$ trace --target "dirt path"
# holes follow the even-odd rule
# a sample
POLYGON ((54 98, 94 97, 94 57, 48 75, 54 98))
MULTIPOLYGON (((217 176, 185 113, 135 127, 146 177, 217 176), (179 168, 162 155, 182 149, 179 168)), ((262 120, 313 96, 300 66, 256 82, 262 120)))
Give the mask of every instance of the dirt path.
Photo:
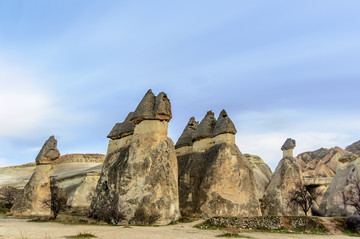
POLYGON ((320 219, 325 227, 333 234, 336 235, 343 235, 343 233, 337 228, 335 224, 332 220, 332 218, 326 217, 321 217, 320 219))
MULTIPOLYGON (((199 239, 216 238, 215 236, 224 233, 220 230, 201 230, 193 228, 194 225, 201 222, 183 223, 168 226, 152 227, 137 227, 125 228, 121 226, 69 225, 49 222, 43 223, 27 222, 27 219, 10 219, 0 219, 0 239, 57 239, 59 238, 63 239, 81 233, 90 233, 97 236, 97 238, 108 239, 106 238, 115 239, 185 239, 199 239)), ((345 238, 348 236, 340 235, 309 235, 287 234, 252 232, 240 233, 257 239, 292 239, 296 238, 329 239, 336 239, 345 238)))

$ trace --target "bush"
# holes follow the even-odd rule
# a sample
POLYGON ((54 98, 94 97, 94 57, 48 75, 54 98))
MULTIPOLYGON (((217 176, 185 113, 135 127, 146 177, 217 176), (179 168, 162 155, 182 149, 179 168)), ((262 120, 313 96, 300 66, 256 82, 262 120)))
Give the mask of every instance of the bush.
POLYGON ((350 216, 346 218, 346 226, 348 230, 354 233, 360 233, 360 216, 350 216))
POLYGON ((148 211, 144 208, 143 207, 139 207, 135 212, 135 219, 137 223, 144 225, 151 225, 155 223, 160 217, 160 214, 156 212, 155 211, 155 210, 148 211))

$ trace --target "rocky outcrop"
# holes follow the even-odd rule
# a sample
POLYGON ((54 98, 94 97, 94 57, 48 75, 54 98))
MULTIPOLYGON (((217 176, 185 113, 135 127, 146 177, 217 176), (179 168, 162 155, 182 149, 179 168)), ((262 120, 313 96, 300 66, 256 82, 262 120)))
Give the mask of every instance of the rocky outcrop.
POLYGON ((256 188, 255 179, 251 164, 245 158, 235 144, 235 127, 225 111, 222 111, 218 119, 214 119, 214 114, 210 111, 206 115, 196 129, 192 128, 196 119, 191 119, 185 129, 183 134, 178 141, 177 154, 179 169, 179 182, 180 210, 182 215, 191 217, 202 216, 208 217, 219 216, 249 216, 260 215, 260 210, 256 188), (184 134, 186 135, 186 143, 190 137, 192 138, 192 143, 183 144, 184 134))
POLYGON ((183 132, 179 138, 175 146, 176 149, 179 148, 186 146, 192 146, 193 144, 192 140, 192 136, 197 127, 199 123, 200 122, 195 121, 195 117, 191 117, 188 123, 183 132))
POLYGON ((255 177, 258 195, 258 198, 261 199, 270 181, 272 174, 272 172, 270 168, 259 156, 248 154, 243 154, 246 158, 251 164, 253 172, 255 177))
POLYGON ((134 130, 134 123, 130 120, 133 116, 134 113, 132 112, 131 111, 122 123, 116 123, 115 125, 107 137, 113 140, 122 138, 127 136, 133 134, 134 130))
POLYGON ((52 162, 60 157, 60 153, 57 148, 57 140, 53 137, 55 136, 51 136, 44 144, 42 148, 38 154, 35 160, 37 165, 42 164, 51 164, 52 162))
POLYGON ((50 176, 52 167, 51 163, 58 158, 60 154, 57 148, 57 142, 53 135, 45 143, 36 158, 36 169, 34 173, 27 184, 26 184, 22 194, 16 201, 11 210, 11 212, 15 215, 27 216, 31 215, 44 216, 50 216, 51 214, 50 208, 49 208, 44 205, 44 201, 50 199, 50 176))
POLYGON ((342 156, 339 160, 343 165, 337 172, 331 183, 327 189, 321 202, 320 209, 323 214, 327 216, 342 216, 354 214, 356 211, 354 207, 344 204, 344 198, 348 198, 350 196, 354 193, 358 194, 357 197, 358 197, 360 192, 356 191, 357 190, 355 186, 357 181, 360 186, 360 159, 357 155, 347 154, 349 155, 342 156))
POLYGON ((61 155, 58 159, 53 162, 53 164, 57 164, 74 163, 103 163, 105 158, 105 155, 101 154, 67 154, 65 155, 61 155))
POLYGON ((358 141, 357 141, 350 145, 345 148, 345 150, 349 151, 350 152, 355 154, 360 155, 360 140, 358 141))
POLYGON ((303 185, 303 178, 301 169, 294 157, 293 159, 292 151, 295 146, 295 141, 291 139, 287 139, 281 149, 283 150, 283 156, 271 178, 270 182, 267 188, 266 188, 262 202, 262 211, 263 215, 278 216, 282 216, 301 215, 302 213, 296 208, 291 206, 291 202, 290 204, 292 191, 295 190, 296 185, 303 185))
POLYGON ((351 153, 338 147, 334 147, 329 149, 321 148, 315 151, 310 152, 306 152, 298 155, 296 158, 297 161, 301 167, 304 177, 309 178, 330 177, 334 177, 336 171, 340 168, 341 164, 338 160, 341 156, 351 153))
POLYGON ((107 154, 90 208, 90 213, 93 217, 98 218, 115 223, 119 220, 125 223, 136 224, 167 224, 179 218, 178 185, 177 180, 178 170, 174 145, 171 139, 167 137, 168 122, 171 118, 171 107, 170 102, 165 93, 160 93, 156 98, 150 89, 144 97, 134 112, 131 119, 134 124, 134 131, 127 135, 114 140, 110 140, 107 154))

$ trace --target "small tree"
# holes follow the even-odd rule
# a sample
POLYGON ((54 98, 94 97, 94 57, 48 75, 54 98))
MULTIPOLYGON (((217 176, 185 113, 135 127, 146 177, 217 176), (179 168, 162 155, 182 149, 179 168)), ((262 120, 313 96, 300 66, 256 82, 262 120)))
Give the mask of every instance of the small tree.
POLYGON ((50 198, 45 200, 43 200, 43 203, 44 207, 48 208, 52 211, 53 215, 53 219, 57 219, 56 218, 61 210, 65 207, 67 199, 65 193, 56 185, 55 178, 51 178, 50 183, 50 198))
POLYGON ((16 198, 18 195, 20 190, 10 186, 6 186, 2 188, 1 187, 0 193, 1 199, 2 197, 3 204, 5 207, 10 209, 13 205, 15 202, 16 198))
POLYGON ((299 182, 295 184, 295 189, 290 192, 290 199, 289 203, 296 208, 297 208, 300 206, 302 210, 305 213, 306 217, 309 210, 310 210, 315 200, 315 196, 312 196, 308 191, 306 187, 299 182))
POLYGON ((349 184, 348 183, 349 186, 345 188, 344 192, 342 192, 344 207, 351 206, 355 208, 358 214, 360 214, 360 181, 357 177, 356 179, 352 179, 348 180, 349 184))

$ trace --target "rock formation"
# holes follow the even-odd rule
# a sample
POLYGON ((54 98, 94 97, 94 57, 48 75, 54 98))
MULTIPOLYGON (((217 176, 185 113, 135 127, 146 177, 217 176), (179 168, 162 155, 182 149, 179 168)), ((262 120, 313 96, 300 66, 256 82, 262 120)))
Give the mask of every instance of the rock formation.
POLYGON ((260 198, 261 200, 267 187, 270 181, 272 174, 272 172, 270 168, 259 156, 248 154, 244 154, 247 160, 251 163, 253 172, 255 177, 258 195, 259 200, 260 198))
POLYGON ((325 194, 322 200, 320 207, 321 212, 326 216, 343 216, 347 215, 354 214, 356 210, 350 206, 344 205, 344 197, 348 197, 352 193, 356 192, 355 183, 358 182, 360 186, 360 159, 358 155, 350 154, 343 156, 339 158, 339 162, 343 164, 341 168, 337 171, 335 176, 327 189, 325 194))
POLYGON ((345 148, 348 151, 355 154, 360 155, 360 140, 358 141, 357 141, 350 145, 345 148))
POLYGON ((179 218, 178 185, 177 181, 178 171, 174 144, 167 135, 168 123, 172 117, 170 101, 165 93, 160 93, 157 97, 149 90, 139 104, 134 113, 129 115, 123 123, 115 127, 109 135, 110 139, 106 159, 105 159, 94 197, 90 209, 90 214, 94 217, 115 223, 119 220, 131 224, 167 224, 179 218), (121 126, 128 122, 129 117, 135 129, 124 134, 122 128, 131 128, 121 126))
POLYGON ((58 158, 59 158, 60 154, 57 148, 57 140, 52 135, 45 143, 36 158, 36 169, 34 173, 25 187, 21 196, 17 200, 10 211, 15 215, 28 216, 32 215, 43 216, 50 216, 51 212, 50 208, 46 207, 43 202, 46 200, 50 199, 50 177, 52 166, 52 162, 58 158))
POLYGON ((258 200, 254 175, 251 164, 245 158, 235 144, 235 136, 236 130, 234 125, 224 110, 220 114, 218 120, 214 119, 214 115, 210 110, 198 126, 194 118, 191 118, 189 122, 185 128, 176 145, 176 149, 179 168, 179 182, 180 210, 182 215, 191 217, 198 216, 212 217, 215 216, 253 216, 260 215, 260 209, 258 200))
POLYGON ((305 152, 297 156, 296 159, 299 164, 302 168, 303 176, 307 178, 332 177, 334 177, 336 171, 340 168, 341 164, 338 160, 341 156, 351 153, 347 151, 338 147, 328 149, 326 148, 321 148, 315 151, 309 152, 305 152))
POLYGON ((282 147, 283 156, 271 178, 270 182, 267 188, 266 188, 262 202, 262 209, 263 215, 283 216, 294 215, 298 215, 302 212, 291 206, 290 200, 292 196, 291 192, 295 189, 296 185, 303 185, 303 178, 301 169, 299 165, 294 158, 292 153, 295 146, 295 140, 288 138, 282 147))

